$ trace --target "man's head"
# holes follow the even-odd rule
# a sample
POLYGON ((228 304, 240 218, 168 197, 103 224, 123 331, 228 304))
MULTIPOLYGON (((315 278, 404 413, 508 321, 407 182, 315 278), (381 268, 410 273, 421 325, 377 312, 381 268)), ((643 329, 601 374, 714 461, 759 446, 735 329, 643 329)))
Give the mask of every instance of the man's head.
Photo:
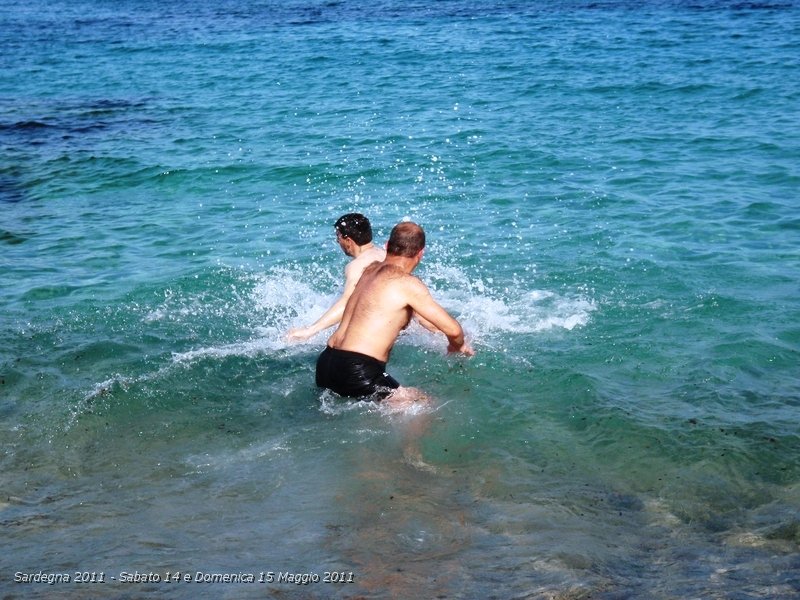
POLYGON ((422 228, 418 225, 412 222, 401 222, 392 229, 387 245, 387 254, 397 256, 412 258, 416 257, 425 247, 425 234, 422 228))
POLYGON ((334 226, 339 237, 351 240, 358 246, 366 245, 372 241, 372 230, 369 220, 363 215, 359 213, 350 213, 342 216, 337 220, 334 226))

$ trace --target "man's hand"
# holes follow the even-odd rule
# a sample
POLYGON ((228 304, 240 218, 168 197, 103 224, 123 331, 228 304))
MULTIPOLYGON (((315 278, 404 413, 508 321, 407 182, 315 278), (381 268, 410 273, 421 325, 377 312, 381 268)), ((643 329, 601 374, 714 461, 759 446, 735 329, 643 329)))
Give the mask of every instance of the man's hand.
POLYGON ((455 345, 451 342, 448 346, 447 351, 449 353, 460 353, 466 356, 474 356, 475 352, 466 342, 460 345, 455 345))

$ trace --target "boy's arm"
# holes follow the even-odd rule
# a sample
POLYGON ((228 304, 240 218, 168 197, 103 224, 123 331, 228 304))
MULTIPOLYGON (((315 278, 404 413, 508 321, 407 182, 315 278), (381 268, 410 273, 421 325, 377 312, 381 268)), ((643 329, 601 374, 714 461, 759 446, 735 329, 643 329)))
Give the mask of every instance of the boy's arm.
POLYGON ((345 269, 345 285, 342 294, 333 305, 310 326, 290 329, 287 334, 288 341, 303 341, 326 329, 339 323, 343 315, 345 307, 363 271, 358 269, 351 268, 354 262, 350 262, 345 269))

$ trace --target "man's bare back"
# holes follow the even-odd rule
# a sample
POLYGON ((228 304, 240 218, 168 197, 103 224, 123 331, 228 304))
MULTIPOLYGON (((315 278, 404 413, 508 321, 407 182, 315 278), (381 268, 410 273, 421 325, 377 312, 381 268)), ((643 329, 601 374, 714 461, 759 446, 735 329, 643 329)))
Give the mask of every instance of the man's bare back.
POLYGON ((419 281, 395 265, 385 262, 371 264, 365 269, 348 302, 340 326, 328 341, 328 345, 334 348, 362 353, 382 361, 386 362, 396 339, 402 329, 406 328, 413 313, 406 299, 409 288, 413 287, 411 280, 419 281))

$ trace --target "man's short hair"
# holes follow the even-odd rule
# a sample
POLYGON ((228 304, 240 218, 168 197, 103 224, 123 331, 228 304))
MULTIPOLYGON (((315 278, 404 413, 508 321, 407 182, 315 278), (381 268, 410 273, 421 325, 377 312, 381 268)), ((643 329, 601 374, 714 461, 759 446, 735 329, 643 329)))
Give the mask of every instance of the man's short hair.
POLYGON ((357 213, 350 213, 342 216, 337 220, 334 226, 337 232, 343 237, 353 240, 359 247, 372 242, 372 230, 370 222, 363 214, 357 213))
POLYGON ((401 222, 392 229, 387 245, 387 254, 412 258, 425 247, 425 234, 423 229, 415 223, 411 222, 401 222))

